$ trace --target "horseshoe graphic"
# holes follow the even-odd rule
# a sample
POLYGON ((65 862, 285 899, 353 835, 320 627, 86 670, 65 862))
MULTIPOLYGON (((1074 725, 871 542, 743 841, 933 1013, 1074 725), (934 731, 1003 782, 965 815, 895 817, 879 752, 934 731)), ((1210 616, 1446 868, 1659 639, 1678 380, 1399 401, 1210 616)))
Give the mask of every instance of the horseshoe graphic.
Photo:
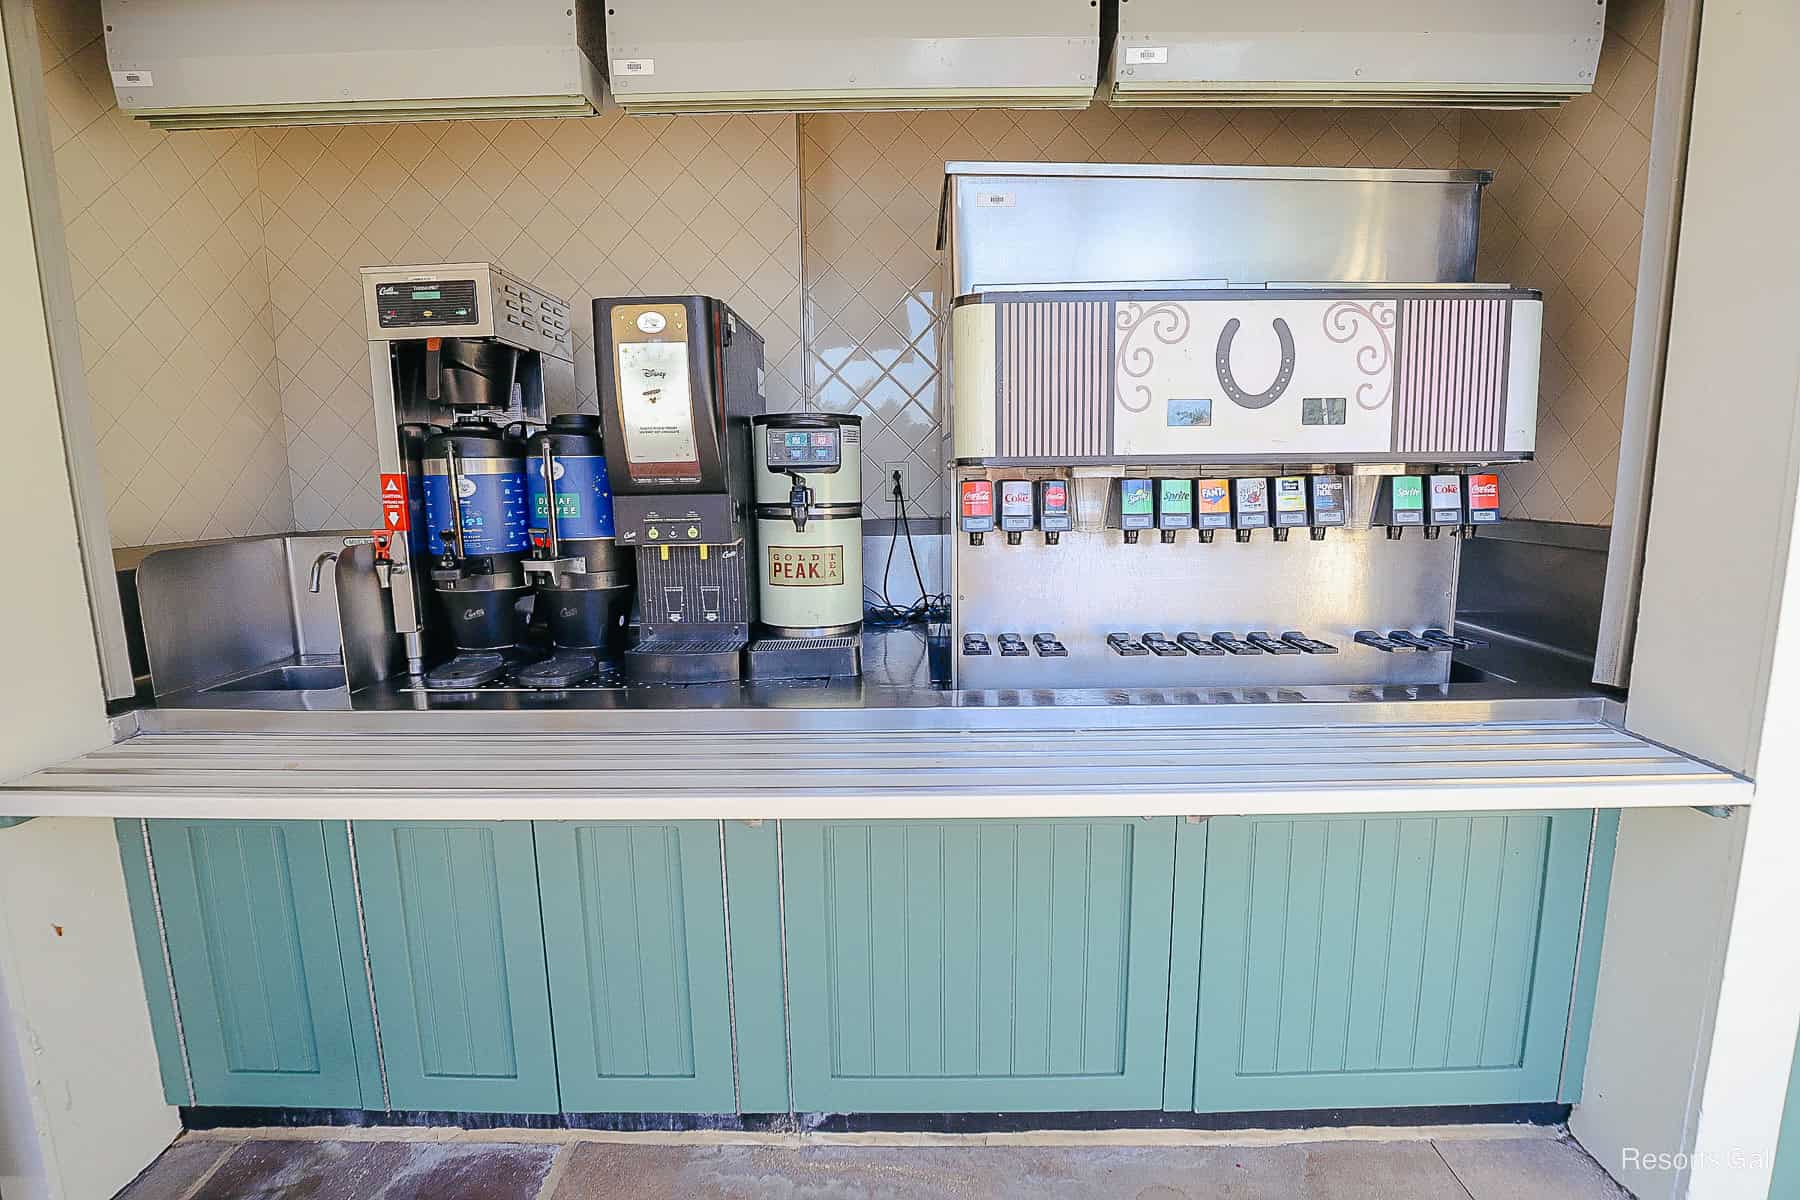
POLYGON ((1272 384, 1262 392, 1248 393, 1235 380, 1231 364, 1232 343, 1241 326, 1239 319, 1231 318, 1224 327, 1217 344, 1216 365, 1219 382, 1226 395, 1238 406, 1251 410, 1261 410, 1280 398, 1290 384, 1295 369, 1295 345, 1289 324, 1282 318, 1273 319, 1273 329, 1279 342, 1281 358, 1279 370, 1272 384))

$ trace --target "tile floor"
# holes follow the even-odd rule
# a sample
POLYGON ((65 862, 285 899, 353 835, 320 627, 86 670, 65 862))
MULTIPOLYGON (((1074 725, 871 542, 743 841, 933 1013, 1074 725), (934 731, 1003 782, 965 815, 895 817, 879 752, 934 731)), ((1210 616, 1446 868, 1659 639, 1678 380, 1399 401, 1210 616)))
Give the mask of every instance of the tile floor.
POLYGON ((1333 1140, 1303 1141, 1300 1135, 1196 1135, 1175 1138, 1086 1135, 953 1139, 821 1136, 744 1143, 703 1136, 639 1138, 573 1133, 422 1131, 240 1131, 183 1137, 117 1200, 643 1200, 676 1197, 704 1200, 895 1200, 1107 1197, 1140 1200, 1629 1200, 1576 1143, 1551 1131, 1498 1130, 1422 1131, 1411 1137, 1386 1130, 1378 1140, 1327 1134, 1333 1140))

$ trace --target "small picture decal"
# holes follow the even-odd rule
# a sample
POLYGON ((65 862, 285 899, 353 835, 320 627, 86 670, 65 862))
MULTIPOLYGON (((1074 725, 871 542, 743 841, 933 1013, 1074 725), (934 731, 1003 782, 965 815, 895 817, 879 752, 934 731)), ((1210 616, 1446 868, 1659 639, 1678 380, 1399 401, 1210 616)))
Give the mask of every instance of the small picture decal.
POLYGON ((1167 402, 1166 423, 1169 428, 1203 427, 1212 425, 1213 402, 1209 397, 1200 399, 1172 399, 1167 402))
POLYGON ((1341 426, 1346 424, 1347 416, 1347 397, 1304 397, 1302 401, 1302 424, 1306 426, 1341 426))

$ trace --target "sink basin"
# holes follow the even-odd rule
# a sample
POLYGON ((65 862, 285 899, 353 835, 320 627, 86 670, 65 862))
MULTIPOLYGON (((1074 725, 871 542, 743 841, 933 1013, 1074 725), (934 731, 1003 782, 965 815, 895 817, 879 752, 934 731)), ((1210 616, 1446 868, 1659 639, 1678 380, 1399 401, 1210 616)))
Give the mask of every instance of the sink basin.
POLYGON ((340 688, 346 686, 344 667, 339 665, 289 664, 268 669, 204 689, 207 693, 254 691, 298 691, 340 688))

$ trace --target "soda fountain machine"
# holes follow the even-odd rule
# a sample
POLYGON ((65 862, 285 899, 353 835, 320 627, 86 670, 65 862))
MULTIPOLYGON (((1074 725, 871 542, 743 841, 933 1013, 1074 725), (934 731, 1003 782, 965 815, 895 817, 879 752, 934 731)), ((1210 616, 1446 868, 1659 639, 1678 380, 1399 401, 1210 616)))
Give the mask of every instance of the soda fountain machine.
POLYGON ((1445 685, 1457 651, 1475 644, 1455 627, 1459 562, 1466 537, 1501 518, 1499 465, 1533 456, 1543 302, 1534 290, 1474 282, 1483 172, 1210 166, 968 162, 947 164, 940 227, 951 310, 945 391, 954 426, 948 468, 953 681, 969 689, 1147 688, 1230 699, 1249 689, 1445 685))

